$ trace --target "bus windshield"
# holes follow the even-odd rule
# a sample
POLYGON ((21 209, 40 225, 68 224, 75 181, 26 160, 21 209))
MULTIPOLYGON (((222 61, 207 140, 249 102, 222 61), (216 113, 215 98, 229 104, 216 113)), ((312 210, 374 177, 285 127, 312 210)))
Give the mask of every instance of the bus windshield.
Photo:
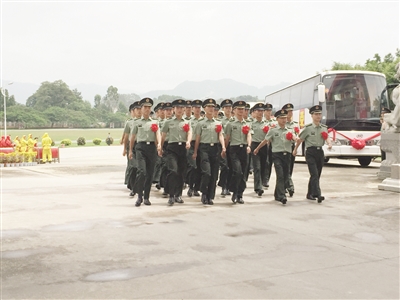
POLYGON ((328 74, 323 79, 326 89, 326 123, 330 125, 334 125, 334 123, 361 120, 379 121, 381 108, 383 105, 388 107, 387 98, 382 92, 386 87, 386 81, 384 77, 375 75, 363 74, 328 74))

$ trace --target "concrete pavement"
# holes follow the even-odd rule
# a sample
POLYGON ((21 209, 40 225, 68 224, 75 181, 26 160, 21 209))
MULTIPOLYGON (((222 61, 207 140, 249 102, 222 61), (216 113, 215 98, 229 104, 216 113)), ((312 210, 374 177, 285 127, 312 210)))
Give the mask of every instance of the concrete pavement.
POLYGON ((304 199, 309 175, 303 158, 295 164, 294 175, 295 194, 285 207, 272 199, 276 176, 272 175, 270 188, 259 198, 253 191, 253 180, 250 176, 244 199, 245 205, 233 204, 229 198, 216 197, 214 206, 202 206, 199 197, 188 198, 184 190, 184 203, 170 207, 159 191, 153 188, 151 196, 152 205, 136 208, 129 192, 123 184, 126 161, 120 146, 60 149, 61 163, 25 167, 2 169, 2 254, 1 293, 2 299, 143 299, 190 299, 399 299, 399 194, 378 190, 379 181, 376 176, 380 165, 374 162, 367 168, 361 168, 356 161, 332 160, 324 168, 320 185, 327 200, 320 204, 304 199))

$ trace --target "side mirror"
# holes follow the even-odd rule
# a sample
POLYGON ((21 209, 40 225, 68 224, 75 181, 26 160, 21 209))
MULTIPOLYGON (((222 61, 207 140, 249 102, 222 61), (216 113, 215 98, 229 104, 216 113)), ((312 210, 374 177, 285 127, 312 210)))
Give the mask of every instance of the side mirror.
POLYGON ((318 101, 321 103, 325 102, 326 98, 325 100, 325 85, 322 83, 321 83, 317 85, 318 91, 318 101))

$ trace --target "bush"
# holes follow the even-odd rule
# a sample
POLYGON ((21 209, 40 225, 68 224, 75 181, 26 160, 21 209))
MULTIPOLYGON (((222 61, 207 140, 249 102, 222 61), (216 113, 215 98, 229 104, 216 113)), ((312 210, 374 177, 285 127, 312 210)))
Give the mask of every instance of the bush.
POLYGON ((83 137, 79 137, 77 140, 77 144, 78 146, 82 146, 86 144, 85 138, 83 137))
POLYGON ((98 138, 94 138, 96 139, 93 139, 93 143, 96 145, 100 145, 101 141, 102 140, 98 138))
POLYGON ((52 140, 51 146, 55 146, 55 141, 52 140))
POLYGON ((66 146, 70 146, 72 143, 70 139, 64 139, 61 141, 61 145, 62 144, 66 146))
POLYGON ((108 138, 107 136, 106 142, 108 146, 109 144, 109 147, 112 143, 113 145, 113 139, 110 135, 108 138))

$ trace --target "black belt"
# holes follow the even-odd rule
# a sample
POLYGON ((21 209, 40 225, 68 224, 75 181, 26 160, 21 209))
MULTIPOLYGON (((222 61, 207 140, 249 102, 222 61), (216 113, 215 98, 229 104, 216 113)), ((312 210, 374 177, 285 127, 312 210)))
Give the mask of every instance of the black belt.
POLYGON ((169 143, 167 144, 169 145, 186 145, 186 142, 171 142, 169 143))
POLYGON ((239 145, 230 145, 230 147, 240 147, 241 148, 246 147, 247 149, 248 145, 246 144, 241 144, 239 145))
POLYGON ((271 152, 274 154, 281 154, 286 155, 290 154, 290 152, 284 151, 280 152, 271 152))
POLYGON ((219 144, 220 143, 200 143, 200 145, 213 146, 215 146, 219 144))
POLYGON ((308 147, 307 149, 322 150, 323 150, 323 147, 321 146, 310 146, 312 147, 308 147))
POLYGON ((147 144, 145 145, 155 144, 154 140, 153 142, 149 142, 143 141, 142 142, 138 142, 138 144, 147 144))

